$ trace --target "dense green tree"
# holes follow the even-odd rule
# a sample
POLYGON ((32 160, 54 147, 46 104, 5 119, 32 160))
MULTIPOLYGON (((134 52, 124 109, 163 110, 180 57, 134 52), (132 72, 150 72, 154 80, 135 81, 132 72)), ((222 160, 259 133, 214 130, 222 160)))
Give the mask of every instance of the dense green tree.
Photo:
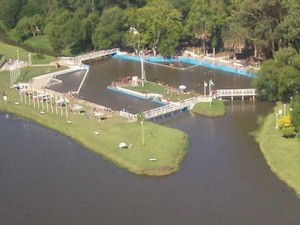
POLYGON ((4 25, 8 28, 11 29, 15 27, 15 26, 18 22, 19 18, 19 14, 21 10, 23 5, 25 5, 26 0, 1 0, 0 9, 0 20, 3 21, 4 25))
POLYGON ((187 19, 186 24, 186 29, 192 34, 190 36, 202 41, 202 51, 205 53, 208 43, 212 47, 216 48, 220 48, 220 43, 222 40, 220 35, 222 30, 228 19, 229 15, 227 14, 226 5, 222 1, 212 0, 195 0, 192 6, 187 19))
POLYGON ((100 19, 92 38, 94 46, 99 49, 105 49, 113 47, 120 47, 123 45, 124 41, 125 33, 127 32, 127 28, 125 28, 124 23, 125 18, 124 11, 120 9, 120 8, 116 6, 116 7, 109 8, 103 11, 103 13, 100 19))
POLYGON ((241 52, 244 48, 246 44, 246 41, 248 37, 248 32, 246 28, 241 27, 236 24, 232 23, 231 23, 223 29, 222 37, 223 45, 224 43, 224 48, 230 51, 233 51, 235 57, 235 53, 237 52, 241 52))
POLYGON ((65 46, 66 42, 66 38, 68 38, 66 35, 67 26, 67 22, 72 18, 72 14, 66 10, 57 10, 50 14, 48 18, 47 23, 45 30, 47 36, 49 40, 54 51, 59 52, 67 46, 65 46))
POLYGON ((169 50, 170 48, 174 50, 178 45, 181 29, 182 31, 181 17, 181 13, 173 7, 169 2, 165 1, 154 0, 145 6, 145 7, 130 11, 129 18, 129 23, 130 27, 134 28, 133 37, 139 37, 139 44, 144 48, 149 48, 153 50, 155 56, 158 49, 162 50, 161 54, 166 55, 170 54, 169 50), (162 43, 162 39, 169 39, 163 43, 162 43), (167 52, 163 51, 167 50, 167 52))
POLYGON ((291 107, 292 108, 291 115, 292 120, 293 124, 296 128, 299 133, 300 131, 300 95, 298 94, 296 95, 292 98, 291 107))
POLYGON ((299 67, 300 57, 294 49, 290 48, 285 48, 275 52, 275 60, 268 60, 263 63, 257 77, 255 78, 254 83, 255 86, 258 90, 260 95, 269 101, 281 100, 285 101, 290 99, 290 97, 294 96, 297 91, 300 90, 300 72, 299 67))
POLYGON ((11 34, 14 38, 15 40, 19 41, 23 41, 29 38, 29 37, 33 37, 40 34, 42 31, 44 27, 44 20, 42 16, 38 14, 35 15, 31 17, 24 17, 20 20, 19 21, 16 27, 12 30, 11 34))

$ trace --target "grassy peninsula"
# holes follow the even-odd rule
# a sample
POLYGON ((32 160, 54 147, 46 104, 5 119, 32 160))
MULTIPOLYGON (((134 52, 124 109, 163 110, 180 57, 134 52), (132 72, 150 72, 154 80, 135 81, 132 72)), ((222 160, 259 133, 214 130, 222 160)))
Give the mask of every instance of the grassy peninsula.
POLYGON ((267 116, 263 125, 257 135, 257 140, 259 143, 262 152, 268 164, 273 172, 290 187, 296 192, 299 198, 300 196, 300 142, 298 138, 286 138, 282 137, 282 131, 275 129, 276 123, 276 113, 279 109, 283 109, 283 105, 279 105, 275 107, 274 112, 267 116))
POLYGON ((191 111, 194 113, 199 114, 203 116, 212 117, 217 117, 224 116, 226 112, 224 104, 224 102, 219 100, 213 100, 211 103, 209 102, 198 103, 193 107, 191 111))
MULTIPOLYGON (((137 174, 156 176, 160 176, 170 174, 178 170, 182 161, 188 150, 188 135, 181 131, 162 126, 146 121, 142 124, 139 122, 130 122, 120 117, 117 112, 106 112, 107 119, 102 121, 94 117, 91 106, 83 105, 85 111, 90 113, 89 117, 82 113, 78 113, 67 111, 63 108, 57 110, 51 110, 50 103, 46 109, 47 103, 43 103, 43 109, 40 102, 39 107, 27 98, 26 104, 24 96, 20 96, 18 91, 10 88, 10 75, 9 71, 2 71, 0 74, 0 89, 1 93, 0 104, 0 111, 13 113, 17 116, 34 121, 44 126, 57 131, 71 138, 92 151, 103 156, 106 159, 119 166, 137 174), (118 146, 122 141, 131 147, 123 149, 118 146), (4 91, 7 96, 7 102, 5 103, 2 93, 4 91)), ((48 66, 34 67, 35 66, 22 68, 21 73, 22 83, 35 76, 55 71, 55 67, 48 66)), ((22 50, 22 55, 26 56, 25 50, 22 50)), ((16 47, 12 47, 14 51, 16 47)), ((43 61, 49 63, 51 61, 43 61)), ((70 101, 76 101, 71 99, 70 101)))

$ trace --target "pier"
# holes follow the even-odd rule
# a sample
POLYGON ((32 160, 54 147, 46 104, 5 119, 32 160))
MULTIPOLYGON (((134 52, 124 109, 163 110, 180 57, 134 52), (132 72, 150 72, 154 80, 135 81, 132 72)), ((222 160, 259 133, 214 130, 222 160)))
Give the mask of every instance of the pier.
POLYGON ((249 97, 253 99, 255 99, 256 93, 256 89, 220 89, 215 91, 214 97, 218 98, 219 99, 227 98, 231 98, 232 101, 233 99, 234 98, 242 98, 244 100, 245 97, 249 97))
POLYGON ((171 103, 167 105, 163 106, 150 110, 143 112, 143 118, 147 120, 152 119, 159 117, 163 117, 166 115, 170 114, 172 115, 177 112, 184 112, 189 110, 196 104, 200 102, 210 102, 212 101, 212 97, 198 96, 199 97, 195 97, 187 99, 177 103, 171 103))
POLYGON ((74 65, 78 65, 82 64, 83 61, 95 59, 110 55, 113 55, 119 52, 119 48, 113 48, 115 49, 97 51, 96 52, 92 52, 85 54, 80 55, 73 57, 58 57, 59 61, 69 64, 74 65))

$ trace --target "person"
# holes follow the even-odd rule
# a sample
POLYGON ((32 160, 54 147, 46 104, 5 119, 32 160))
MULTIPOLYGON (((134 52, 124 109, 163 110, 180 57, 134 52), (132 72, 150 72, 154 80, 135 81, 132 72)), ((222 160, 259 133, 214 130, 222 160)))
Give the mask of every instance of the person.
POLYGON ((3 93, 3 99, 6 104, 7 101, 7 96, 4 90, 3 93))

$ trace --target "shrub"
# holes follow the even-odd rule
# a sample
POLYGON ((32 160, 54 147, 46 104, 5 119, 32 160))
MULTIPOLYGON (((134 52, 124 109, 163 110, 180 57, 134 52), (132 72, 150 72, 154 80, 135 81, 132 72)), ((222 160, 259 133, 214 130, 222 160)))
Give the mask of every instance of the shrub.
POLYGON ((295 129, 294 127, 285 127, 281 129, 282 133, 283 133, 283 137, 286 138, 294 138, 296 136, 295 129))
POLYGON ((281 116, 279 120, 279 124, 278 124, 280 129, 290 127, 292 126, 292 123, 291 116, 289 115, 285 116, 281 116))

